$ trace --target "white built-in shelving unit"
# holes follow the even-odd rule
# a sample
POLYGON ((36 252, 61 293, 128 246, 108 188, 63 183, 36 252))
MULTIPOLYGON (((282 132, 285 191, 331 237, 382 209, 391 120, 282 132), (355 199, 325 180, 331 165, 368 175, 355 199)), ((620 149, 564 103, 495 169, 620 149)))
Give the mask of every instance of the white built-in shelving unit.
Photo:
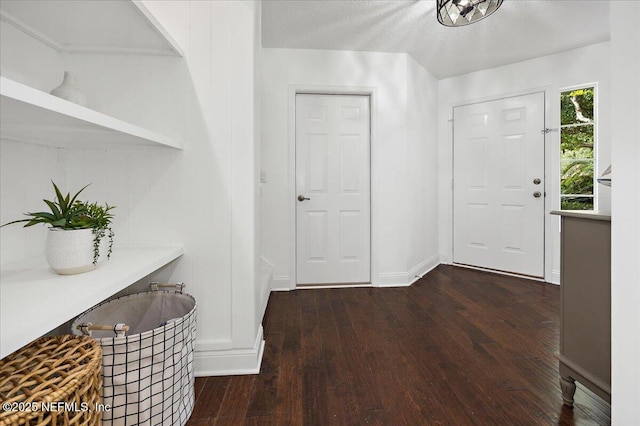
POLYGON ((182 247, 146 248, 134 248, 118 247, 114 252, 111 259, 99 265, 94 271, 76 275, 56 275, 48 266, 43 256, 23 260, 2 266, 0 282, 0 357, 4 357, 42 335, 77 316, 86 310, 162 267, 181 256, 184 251, 182 247))
POLYGON ((142 2, 135 0, 84 1, 70 0, 3 0, 0 6, 0 19, 13 25, 40 41, 62 53, 115 53, 183 56, 183 51, 177 43, 147 9, 142 2))
POLYGON ((164 146, 181 149, 183 144, 180 140, 156 133, 110 116, 106 115, 0 76, 0 135, 2 139, 68 148, 106 148, 120 146, 147 145, 164 146))
MULTIPOLYGON (((88 273, 68 276, 57 275, 49 269, 43 256, 2 265, 0 281, 0 357, 4 357, 38 337, 66 322, 89 308, 173 261, 183 254, 183 247, 155 247, 133 248, 115 247, 112 259, 88 273)), ((49 1, 45 0, 11 1, 0 2, 0 19, 62 53, 114 53, 182 56, 182 50, 140 1, 132 0, 98 1, 49 1)), ((143 128, 70 102, 4 77, 0 77, 0 135, 2 139, 66 148, 97 148, 124 147, 141 145, 182 149, 182 141, 143 128)))

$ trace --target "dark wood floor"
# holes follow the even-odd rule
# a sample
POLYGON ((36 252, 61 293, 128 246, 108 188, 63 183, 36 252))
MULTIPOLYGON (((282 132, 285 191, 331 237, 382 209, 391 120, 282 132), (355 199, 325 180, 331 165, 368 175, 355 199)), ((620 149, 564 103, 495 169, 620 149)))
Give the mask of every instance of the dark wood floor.
POLYGON ((196 380, 196 406, 188 425, 349 425, 368 424, 393 425, 610 425, 610 406, 583 388, 578 388, 573 409, 562 406, 555 353, 558 349, 559 288, 552 285, 447 266, 440 266, 409 288, 355 288, 302 290, 272 293, 264 322, 266 346, 260 375, 200 378, 196 380))

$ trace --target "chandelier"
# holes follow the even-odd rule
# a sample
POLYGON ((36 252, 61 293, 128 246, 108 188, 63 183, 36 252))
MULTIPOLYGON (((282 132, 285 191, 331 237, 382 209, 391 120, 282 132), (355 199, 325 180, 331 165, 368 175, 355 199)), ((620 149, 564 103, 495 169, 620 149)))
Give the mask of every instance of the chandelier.
POLYGON ((478 21, 490 15, 498 9, 504 0, 437 0, 437 16, 438 20, 442 25, 454 27, 467 25, 478 21))

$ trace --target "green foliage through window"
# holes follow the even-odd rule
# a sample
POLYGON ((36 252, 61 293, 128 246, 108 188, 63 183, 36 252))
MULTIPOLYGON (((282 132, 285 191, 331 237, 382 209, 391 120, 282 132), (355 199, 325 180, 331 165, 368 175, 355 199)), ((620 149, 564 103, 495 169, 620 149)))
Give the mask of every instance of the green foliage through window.
POLYGON ((595 146, 594 111, 594 87, 588 87, 561 93, 561 171, 560 175, 561 191, 561 210, 592 210, 594 206, 594 150, 595 146))

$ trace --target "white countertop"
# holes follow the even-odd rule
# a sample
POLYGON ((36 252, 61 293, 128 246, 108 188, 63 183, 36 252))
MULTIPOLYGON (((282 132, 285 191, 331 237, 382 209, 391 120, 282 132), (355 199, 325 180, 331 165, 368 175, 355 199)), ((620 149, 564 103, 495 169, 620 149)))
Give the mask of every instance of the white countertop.
POLYGON ((587 219, 594 220, 611 221, 611 213, 609 212, 594 210, 595 211, 581 210, 555 210, 550 212, 553 215, 557 215, 566 217, 570 217, 587 219))

